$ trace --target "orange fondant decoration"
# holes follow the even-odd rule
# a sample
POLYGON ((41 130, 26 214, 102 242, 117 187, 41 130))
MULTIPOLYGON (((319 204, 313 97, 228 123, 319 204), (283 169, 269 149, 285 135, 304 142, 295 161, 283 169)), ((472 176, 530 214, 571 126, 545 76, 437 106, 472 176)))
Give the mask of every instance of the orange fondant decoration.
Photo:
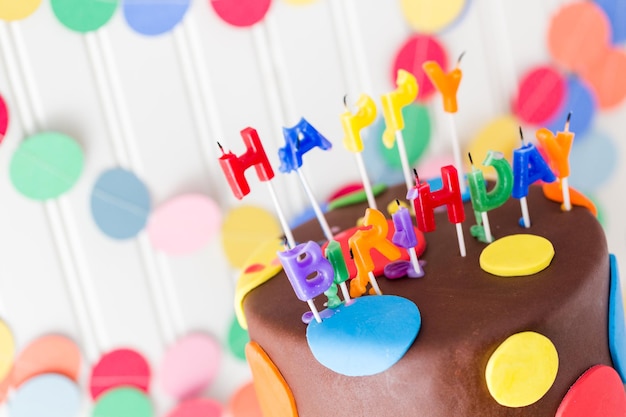
POLYGON ((573 142, 574 136, 573 132, 557 132, 556 139, 553 133, 548 128, 541 128, 536 132, 536 136, 541 146, 548 154, 550 166, 556 171, 559 178, 569 177, 570 173, 569 160, 569 156, 573 142))
POLYGON ((620 376, 613 368, 603 365, 597 365, 592 367, 588 370, 574 383, 565 396, 557 410, 555 417, 593 417, 626 416, 626 397, 620 376))
POLYGON ((442 94, 444 110, 448 113, 456 113, 458 109, 457 102, 457 92, 462 76, 462 72, 458 67, 446 74, 436 61, 428 61, 423 64, 423 69, 437 90, 442 94))
POLYGON ((245 351, 247 360, 252 372, 256 394, 264 417, 298 417, 295 401, 291 390, 278 369, 258 343, 251 341, 246 346, 245 351))
MULTIPOLYGON (((580 192, 569 186, 570 194, 570 199, 572 204, 578 206, 586 207, 596 218, 598 214, 596 207, 592 201, 580 192)), ((550 183, 544 183, 542 187, 545 197, 552 201, 563 203, 563 197, 561 183, 558 181, 550 183)))

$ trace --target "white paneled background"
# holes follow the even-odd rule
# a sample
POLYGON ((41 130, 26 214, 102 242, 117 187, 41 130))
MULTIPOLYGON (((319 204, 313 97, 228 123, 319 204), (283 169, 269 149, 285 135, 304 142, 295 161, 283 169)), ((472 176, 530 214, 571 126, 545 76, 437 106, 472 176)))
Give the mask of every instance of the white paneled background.
MULTIPOLYGON (((304 171, 320 200, 340 186, 360 178, 352 155, 343 148, 340 121, 345 93, 354 101, 364 91, 376 99, 393 89, 391 72, 394 55, 413 30, 407 23, 398 0, 319 0, 301 6, 275 0, 263 21, 246 28, 230 26, 216 14, 208 0, 194 0, 183 21, 167 34, 146 37, 130 29, 120 9, 98 32, 82 34, 69 30, 56 19, 47 0, 31 15, 19 21, 0 22, 0 92, 10 111, 9 129, 0 148, 0 313, 14 333, 18 349, 41 335, 60 332, 74 339, 84 352, 87 367, 108 350, 129 346, 143 353, 156 368, 167 347, 191 330, 204 330, 214 335, 224 346, 233 314, 232 301, 236 271, 226 263, 218 235, 192 255, 174 257, 154 251, 144 234, 122 242, 105 236, 95 225, 88 205, 94 182, 103 171, 118 166, 134 171, 149 187, 153 208, 185 192, 205 193, 218 203, 224 215, 239 204, 256 204, 274 212, 266 187, 250 175, 252 192, 242 203, 233 197, 217 164, 217 140, 238 154, 244 149, 238 132, 249 125, 257 129, 276 172, 278 168, 277 148, 283 145, 282 130, 303 116, 335 145, 331 152, 313 151, 305 156, 304 171), (60 131, 78 140, 85 152, 85 168, 78 183, 61 198, 42 204, 20 196, 9 180, 8 167, 13 154, 24 137, 40 131, 60 131)), ((520 2, 473 0, 457 23, 436 36, 447 49, 450 63, 464 50, 457 124, 461 141, 466 144, 491 120, 508 112, 521 75, 532 66, 552 62, 545 41, 550 16, 566 1, 531 0, 520 2)), ((611 137, 618 154, 618 165, 593 193, 604 214, 610 249, 624 265, 626 258, 624 213, 626 178, 624 131, 625 104, 597 114, 592 127, 611 137)), ((237 387, 251 379, 246 365, 224 349, 219 375, 204 394, 225 404, 237 387)), ((295 176, 278 173, 274 182, 288 217, 296 216, 308 205, 295 176)), ((447 122, 437 97, 428 104, 434 128, 428 155, 434 157, 451 154, 447 122)), ((159 415, 165 414, 173 405, 155 382, 152 394, 159 415)), ((589 164, 601 166, 603 162, 590 157, 589 164)))

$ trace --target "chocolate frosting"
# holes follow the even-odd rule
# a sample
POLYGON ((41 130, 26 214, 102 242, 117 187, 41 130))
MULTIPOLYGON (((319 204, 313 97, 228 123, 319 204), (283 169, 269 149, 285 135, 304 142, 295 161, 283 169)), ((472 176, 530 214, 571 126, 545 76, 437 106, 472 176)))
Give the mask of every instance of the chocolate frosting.
MULTIPOLYGON (((511 198, 501 207, 488 213, 494 239, 513 234, 528 233, 545 237, 554 245, 555 255, 551 265, 543 271, 527 277, 501 278, 483 271, 479 265, 479 254, 487 246, 470 236, 469 227, 475 223, 471 204, 466 204, 466 220, 463 225, 468 256, 459 256, 455 227, 449 223, 445 211, 437 214, 437 230, 426 234, 427 247, 420 259, 426 260, 425 277, 417 279, 378 280, 382 292, 408 298, 418 306, 422 316, 422 328, 416 340, 405 356, 387 371, 372 376, 352 377, 337 374, 318 363, 308 347, 301 315, 308 310, 307 304, 297 299, 284 272, 253 290, 243 302, 251 339, 263 348, 278 368, 293 392, 300 417, 342 416, 483 417, 553 417, 568 388, 591 366, 601 364, 612 366, 608 344, 609 259, 605 237, 600 225, 587 209, 575 207, 569 212, 561 211, 559 204, 546 200, 539 187, 532 187, 528 198, 532 227, 524 230, 518 223, 521 214, 519 201, 511 198), (490 395, 485 380, 485 369, 490 355, 509 336, 522 331, 534 331, 548 337, 555 346, 559 356, 559 370, 553 386, 540 400, 526 407, 512 408, 499 405, 490 395)), ((363 203, 335 210, 325 215, 332 229, 344 230, 354 226, 357 218, 363 216, 367 204, 363 203)), ((323 232, 315 219, 294 230, 296 241, 323 240, 323 232)), ((377 197, 378 207, 384 207, 396 198, 403 200, 407 189, 397 185, 377 197)), ((324 296, 315 300, 318 309, 323 309, 324 296)))

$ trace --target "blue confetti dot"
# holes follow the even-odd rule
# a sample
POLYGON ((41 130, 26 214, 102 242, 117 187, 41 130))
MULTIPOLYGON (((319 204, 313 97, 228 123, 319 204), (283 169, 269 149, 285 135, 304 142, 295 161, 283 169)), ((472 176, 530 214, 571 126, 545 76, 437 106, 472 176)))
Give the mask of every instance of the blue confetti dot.
POLYGON ((617 44, 626 41, 626 3, 622 0, 595 0, 595 3, 599 5, 604 11, 608 18, 612 28, 612 43, 617 44))
POLYGON ((25 382, 10 399, 8 405, 8 414, 12 417, 73 417, 79 415, 81 400, 81 396, 80 391, 76 383, 67 377, 57 374, 45 374, 31 379, 25 382))
POLYGON ((124 17, 131 28, 140 34, 152 36, 159 35, 170 31, 181 21, 189 8, 190 0, 125 0, 123 6, 124 17))
POLYGON ((117 239, 126 239, 134 237, 145 228, 151 208, 151 203, 148 190, 144 183, 132 172, 118 168, 105 171, 98 179, 92 191, 91 198, 91 209, 94 220, 103 233, 110 237, 117 239))
POLYGON ((555 116, 546 123, 546 127, 554 132, 563 130, 569 112, 572 113, 570 124, 570 131, 575 132, 577 139, 584 137, 591 127, 597 108, 597 102, 594 94, 588 85, 576 76, 570 76, 567 78, 565 98, 563 104, 555 116))
POLYGON ((618 160, 618 151, 614 143, 608 136, 595 132, 591 132, 584 140, 578 141, 575 139, 570 155, 570 184, 574 187, 587 194, 592 193, 598 189, 606 181, 612 176, 616 169, 618 160))

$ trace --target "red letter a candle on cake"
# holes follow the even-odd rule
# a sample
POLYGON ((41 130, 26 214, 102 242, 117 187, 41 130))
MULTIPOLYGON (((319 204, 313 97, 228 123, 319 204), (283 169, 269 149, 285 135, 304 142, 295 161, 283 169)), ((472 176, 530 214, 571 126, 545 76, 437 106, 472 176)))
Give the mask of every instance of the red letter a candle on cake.
POLYGON ((561 132, 557 132, 556 139, 552 132, 546 128, 541 128, 536 132, 536 136, 541 146, 547 153, 549 157, 551 166, 557 171, 557 175, 560 181, 563 197, 563 210, 567 211, 571 211, 571 205, 568 178, 570 174, 569 157, 574 138, 574 133, 569 131, 570 113, 565 125, 565 131, 561 132))
POLYGON ((321 322, 321 318, 313 302, 313 298, 322 294, 333 284, 334 274, 333 268, 330 262, 324 257, 318 244, 312 241, 308 241, 293 248, 282 252, 278 252, 278 256, 288 278, 298 298, 303 301, 307 302, 317 322, 321 322))
POLYGON ((472 163, 472 170, 468 175, 470 194, 473 206, 476 213, 480 213, 481 218, 477 215, 477 226, 473 226, 471 230, 472 235, 482 241, 489 243, 493 242, 493 237, 491 233, 487 212, 501 206, 507 201, 511 194, 513 186, 513 174, 512 169, 509 163, 504 157, 502 153, 489 151, 483 163, 486 166, 492 166, 496 169, 497 177, 496 184, 493 189, 487 192, 485 183, 482 171, 475 169, 471 160, 471 155, 469 156, 472 163), (480 219, 482 218, 483 227, 480 226, 480 219))
POLYGON ((450 222, 456 225, 457 235, 460 253, 462 257, 466 257, 466 251, 462 227, 462 223, 465 219, 465 215, 457 171, 454 166, 450 165, 441 168, 441 173, 443 185, 442 189, 435 191, 431 191, 430 186, 427 182, 421 183, 416 175, 417 185, 411 189, 406 198, 413 201, 418 229, 424 232, 434 231, 436 228, 434 212, 437 207, 443 206, 447 206, 448 218, 450 222))
POLYGON ((365 293, 368 281, 370 282, 375 293, 381 296, 381 292, 373 272, 375 266, 371 256, 370 251, 374 249, 391 261, 397 260, 401 255, 400 251, 392 242, 387 239, 388 229, 388 222, 382 213, 375 209, 368 208, 365 213, 363 225, 368 228, 358 230, 350 237, 348 242, 357 270, 357 276, 350 281, 350 295, 353 297, 358 297, 365 293))
POLYGON ((512 197, 519 199, 522 213, 522 225, 526 228, 530 228, 530 218, 526 199, 530 185, 540 180, 544 182, 553 182, 556 178, 554 174, 535 146, 531 143, 525 143, 520 126, 520 134, 522 142, 522 146, 513 152, 513 180, 512 197))

